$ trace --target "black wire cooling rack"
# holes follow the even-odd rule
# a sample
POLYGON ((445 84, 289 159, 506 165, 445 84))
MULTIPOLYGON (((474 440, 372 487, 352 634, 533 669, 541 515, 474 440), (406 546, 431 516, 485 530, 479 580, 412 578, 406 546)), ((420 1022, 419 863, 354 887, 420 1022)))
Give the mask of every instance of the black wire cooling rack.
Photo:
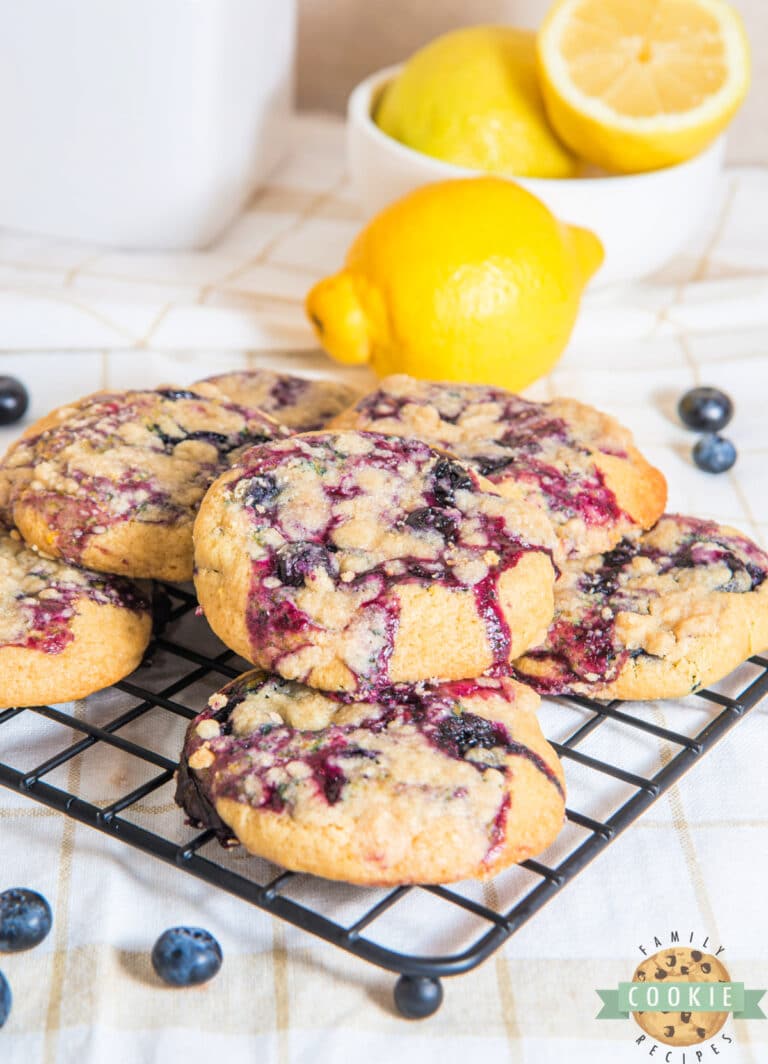
POLYGON ((345 901, 353 900, 354 915, 340 919, 331 903, 318 905, 318 896, 331 898, 339 886, 278 869, 255 857, 238 857, 220 847, 212 830, 193 831, 172 804, 173 778, 186 722, 202 709, 209 694, 248 666, 216 641, 205 622, 195 616, 196 598, 184 589, 168 586, 160 590, 165 619, 143 666, 132 677, 68 711, 46 705, 0 712, 0 784, 118 839, 397 975, 394 1001, 404 1017, 419 1018, 435 1012, 442 1000, 441 977, 466 972, 484 960, 559 892, 768 693, 768 657, 753 657, 717 690, 701 691, 683 703, 652 705, 598 704, 582 698, 559 699, 544 706, 543 725, 566 768, 569 796, 566 828, 546 854, 507 871, 487 885, 410 886, 393 889, 345 888, 345 901), (444 940, 462 941, 462 947, 444 952, 413 952, 410 940, 396 933, 398 915, 417 895, 444 903, 441 918, 444 940), (71 767, 96 749, 98 771, 71 773, 71 767), (105 779, 121 784, 126 792, 104 799, 105 779), (165 796, 165 807, 146 803, 149 796, 165 796), (22 725, 23 743, 12 733, 22 725), (30 726, 39 740, 30 741, 30 726))

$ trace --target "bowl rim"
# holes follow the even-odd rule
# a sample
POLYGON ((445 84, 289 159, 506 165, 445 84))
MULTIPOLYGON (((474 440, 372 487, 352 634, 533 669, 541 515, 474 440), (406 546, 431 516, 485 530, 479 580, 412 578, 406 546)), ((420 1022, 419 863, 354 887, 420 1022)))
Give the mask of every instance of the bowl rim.
MULTIPOLYGON (((489 172, 460 166, 426 154, 399 142, 381 130, 374 121, 372 115, 372 104, 376 93, 381 91, 406 64, 398 63, 380 69, 370 74, 354 87, 348 98, 347 113, 350 127, 358 125, 370 139, 408 164, 432 171, 437 179, 452 176, 489 176, 489 172)), ((490 175, 518 181, 523 185, 539 185, 551 187, 573 185, 586 189, 592 186, 604 188, 607 181, 620 189, 636 183, 650 184, 663 181, 671 175, 683 175, 690 169, 696 169, 710 157, 717 158, 723 155, 726 135, 722 132, 714 141, 698 154, 680 163, 654 170, 627 174, 615 174, 607 173, 595 176, 567 178, 549 178, 522 176, 490 175)))

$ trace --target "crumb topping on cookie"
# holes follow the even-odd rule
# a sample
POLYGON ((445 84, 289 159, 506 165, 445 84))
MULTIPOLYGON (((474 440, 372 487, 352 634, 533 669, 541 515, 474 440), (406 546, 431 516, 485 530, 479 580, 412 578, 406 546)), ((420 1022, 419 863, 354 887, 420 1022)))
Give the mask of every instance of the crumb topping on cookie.
POLYGON ((585 685, 608 684, 616 678, 628 660, 645 654, 673 664, 690 655, 692 643, 703 637, 717 635, 721 611, 729 596, 753 593, 762 586, 768 574, 768 556, 746 537, 708 521, 668 514, 650 531, 635 539, 625 539, 612 551, 578 563, 568 563, 555 589, 555 617, 544 646, 526 652, 519 676, 542 692, 567 693, 585 685))
POLYGON ((74 639, 71 628, 80 600, 86 598, 98 605, 110 605, 142 613, 150 610, 148 601, 135 584, 127 580, 84 570, 42 557, 11 534, 3 532, 0 536, 0 646, 15 646, 39 650, 49 654, 60 653, 74 639))
POLYGON ((441 684, 397 685, 379 692, 375 701, 354 701, 347 696, 326 694, 257 670, 240 677, 210 698, 208 708, 190 724, 176 797, 194 821, 216 827, 224 842, 231 836, 214 811, 220 797, 307 822, 324 817, 323 808, 339 805, 364 828, 366 807, 393 787, 411 794, 415 817, 422 803, 443 803, 455 810, 457 804, 477 821, 477 830, 485 834, 485 853, 489 862, 504 842, 509 803, 508 777, 518 757, 530 762, 564 796, 559 777, 538 753, 514 738, 508 717, 517 697, 525 710, 536 704, 530 691, 504 677, 441 684))
POLYGON ((599 530, 612 525, 628 532, 636 522, 622 510, 595 456, 628 460, 632 449, 631 435, 614 420, 589 407, 572 400, 560 399, 544 403, 530 401, 502 389, 484 386, 426 382, 398 375, 384 379, 377 390, 360 400, 353 410, 338 419, 338 423, 389 434, 413 435, 448 450, 498 486, 516 484, 533 501, 542 506, 560 535, 570 544, 582 540, 587 553, 599 530))
POLYGON ((264 369, 255 369, 216 375, 198 383, 205 387, 212 386, 225 396, 244 405, 257 407, 297 431, 310 431, 318 429, 356 399, 359 393, 345 384, 334 380, 313 379, 264 369))
POLYGON ((113 524, 127 520, 150 524, 191 524, 201 498, 214 478, 247 447, 288 433, 261 412, 184 390, 161 389, 97 394, 57 412, 56 420, 36 436, 23 436, 10 450, 0 466, 0 504, 9 518, 18 499, 44 514, 47 526, 56 531, 58 552, 68 560, 78 562, 89 539, 107 531, 113 524))
POLYGON ((409 584, 471 589, 497 665, 509 660, 511 634, 499 601, 498 579, 528 551, 551 551, 554 542, 550 525, 534 508, 513 502, 483 488, 476 474, 451 458, 438 453, 421 441, 368 433, 349 432, 306 435, 254 449, 243 456, 241 476, 228 484, 226 500, 246 515, 250 531, 248 543, 252 566, 247 622, 252 645, 259 648, 259 664, 294 679, 305 680, 314 662, 313 645, 319 632, 342 633, 343 659, 362 687, 388 683, 387 669, 398 627, 399 607, 395 590, 409 584))

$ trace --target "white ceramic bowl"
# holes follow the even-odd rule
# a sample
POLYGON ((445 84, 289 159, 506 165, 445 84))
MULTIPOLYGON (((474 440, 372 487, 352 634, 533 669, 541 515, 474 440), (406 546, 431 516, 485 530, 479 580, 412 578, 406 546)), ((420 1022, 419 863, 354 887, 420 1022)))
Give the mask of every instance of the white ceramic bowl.
MULTIPOLYGON (((630 280, 650 274, 670 259, 689 241, 717 206, 720 197, 724 147, 723 136, 701 154, 684 163, 669 168, 636 175, 554 179, 515 178, 518 183, 541 199, 560 220, 589 228, 599 236, 605 248, 605 261, 591 283, 601 285, 630 280)), ((368 216, 412 189, 429 182, 479 174, 410 149, 382 132, 370 117, 383 88, 402 68, 394 66, 373 74, 356 87, 348 102, 347 144, 350 175, 368 216)))

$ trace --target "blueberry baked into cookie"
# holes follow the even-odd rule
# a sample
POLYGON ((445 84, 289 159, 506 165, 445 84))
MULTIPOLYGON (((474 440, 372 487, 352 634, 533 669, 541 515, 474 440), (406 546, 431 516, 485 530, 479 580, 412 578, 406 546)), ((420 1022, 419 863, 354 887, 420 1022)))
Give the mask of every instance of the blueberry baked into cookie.
POLYGON ((643 700, 681 697, 722 678, 752 654, 768 647, 768 555, 736 530, 690 517, 665 515, 652 530, 587 561, 568 563, 555 590, 555 617, 545 642, 515 662, 516 675, 543 693, 574 693, 593 697, 643 700))
POLYGON ((0 466, 0 506, 8 523, 16 526, 26 541, 48 555, 104 572, 144 578, 187 580, 192 577, 192 527, 197 508, 209 485, 244 447, 290 433, 259 411, 188 391, 161 389, 96 394, 55 411, 31 427, 8 451, 0 466))
POLYGON ((337 380, 312 379, 264 369, 253 369, 222 374, 206 378, 192 386, 196 390, 204 390, 206 394, 217 394, 238 404, 263 410, 280 423, 300 433, 321 428, 331 419, 358 399, 361 393, 337 380))
POLYGON ((540 731, 535 711, 539 700, 531 690, 506 678, 392 687, 363 702, 325 693, 255 670, 240 677, 211 697, 208 708, 189 725, 178 778, 177 799, 193 822, 215 828, 223 842, 236 838, 249 850, 284 867, 359 884, 437 883, 490 875, 542 851, 560 831, 564 815, 564 785, 561 765, 540 731))
POLYGON ((127 580, 72 567, 60 561, 44 558, 24 545, 17 533, 0 530, 0 708, 36 705, 82 698, 123 678, 138 666, 151 634, 150 604, 140 590, 127 580))
POLYGON ((194 526, 196 590, 207 620, 225 644, 254 664, 293 680, 332 691, 363 691, 390 683, 474 677, 495 666, 503 666, 543 638, 552 616, 554 534, 546 518, 535 507, 499 496, 487 480, 420 441, 369 433, 344 432, 307 434, 253 448, 211 487, 194 526))
POLYGON ((500 388, 416 380, 401 374, 384 378, 375 390, 332 421, 332 427, 357 429, 418 438, 449 451, 491 481, 502 494, 525 498, 541 508, 551 520, 566 556, 586 557, 612 548, 627 532, 652 526, 664 511, 667 485, 662 474, 645 460, 633 443, 631 434, 612 418, 576 400, 558 399, 545 403, 532 402, 500 388))

